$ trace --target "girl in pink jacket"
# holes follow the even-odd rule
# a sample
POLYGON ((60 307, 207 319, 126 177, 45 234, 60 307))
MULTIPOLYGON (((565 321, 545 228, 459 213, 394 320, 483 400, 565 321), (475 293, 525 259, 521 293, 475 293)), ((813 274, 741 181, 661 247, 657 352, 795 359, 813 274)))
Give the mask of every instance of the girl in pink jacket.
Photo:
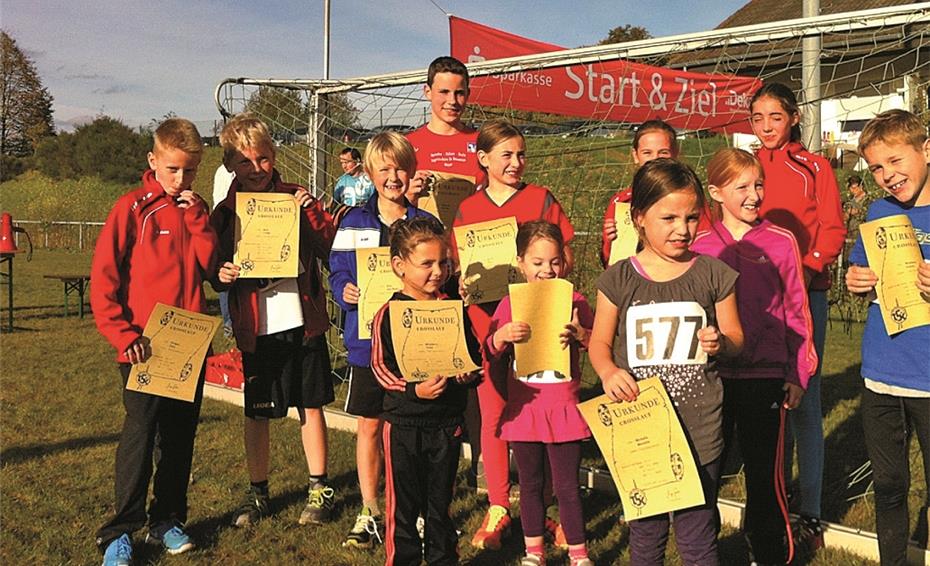
MULTIPOLYGON (((812 326, 798 245, 791 232, 760 218, 759 212, 763 197, 763 171, 757 157, 733 147, 717 151, 707 166, 709 194, 716 204, 718 218, 709 230, 698 233, 692 246, 693 251, 718 258, 740 273, 736 288, 740 321, 744 329, 745 343, 740 356, 721 360, 718 369, 724 384, 723 430, 725 439, 730 440, 735 429, 744 464, 747 495, 745 528, 753 560, 759 563, 786 563, 786 552, 783 541, 788 523, 787 507, 781 461, 783 457, 784 411, 796 408, 818 364, 812 338, 812 326)), ((789 538, 789 554, 793 544, 789 538)))

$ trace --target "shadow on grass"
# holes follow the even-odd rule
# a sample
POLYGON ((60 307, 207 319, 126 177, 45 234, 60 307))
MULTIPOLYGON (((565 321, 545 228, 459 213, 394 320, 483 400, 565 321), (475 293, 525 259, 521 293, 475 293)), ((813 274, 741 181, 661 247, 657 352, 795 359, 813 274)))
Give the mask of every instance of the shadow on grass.
MULTIPOLYGON (((76 451, 107 444, 116 444, 119 440, 121 434, 117 432, 103 435, 73 438, 56 442, 9 447, 0 452, 0 461, 4 467, 10 465, 20 464, 35 459, 49 456, 63 452, 76 451)), ((204 423, 221 420, 219 416, 201 417, 200 424, 204 423)))
MULTIPOLYGON (((858 402, 862 385, 861 364, 853 364, 841 372, 825 376, 822 386, 822 403, 825 420, 838 421, 825 436, 824 443, 825 463, 823 481, 822 514, 825 520, 849 524, 851 518, 846 515, 855 504, 855 500, 847 500, 852 496, 861 494, 869 483, 865 482, 850 486, 851 475, 861 466, 869 460, 864 443, 862 426, 858 402)), ((870 517, 857 517, 855 522, 858 526, 859 521, 869 521, 870 517)))
POLYGON ((17 446, 4 449, 0 454, 0 460, 4 466, 19 464, 31 460, 56 454, 62 452, 81 450, 94 447, 98 445, 116 443, 119 439, 120 433, 106 434, 108 435, 74 438, 52 443, 17 446))
POLYGON ((844 370, 838 373, 834 373, 822 376, 821 397, 822 411, 825 416, 829 415, 837 406, 851 400, 858 399, 861 391, 863 381, 861 375, 861 364, 857 363, 849 366, 844 370))
MULTIPOLYGON (((239 530, 232 524, 236 509, 241 501, 230 498, 228 510, 222 514, 203 518, 187 523, 186 528, 196 542, 198 550, 206 551, 217 546, 221 534, 228 530, 239 530)), ((307 499, 307 491, 303 489, 293 489, 274 494, 270 499, 271 516, 262 520, 279 520, 282 515, 291 513, 292 508, 303 507, 307 499)), ((347 472, 328 479, 335 491, 337 499, 332 515, 334 521, 345 507, 353 508, 354 490, 356 476, 354 472, 347 472), (351 497, 339 499, 340 494, 353 493, 351 497)), ((159 547, 149 546, 144 553, 139 553, 141 560, 136 563, 146 564, 148 559, 157 557, 163 553, 159 547)))
MULTIPOLYGON (((79 306, 75 304, 69 304, 69 312, 65 313, 63 306, 60 304, 56 305, 40 305, 14 306, 14 321, 25 320, 42 320, 66 318, 71 318, 80 319, 79 312, 79 306)), ((85 303, 84 314, 85 319, 92 319, 93 315, 89 303, 85 303)), ((3 315, 6 316, 6 309, 2 308, 3 315)))

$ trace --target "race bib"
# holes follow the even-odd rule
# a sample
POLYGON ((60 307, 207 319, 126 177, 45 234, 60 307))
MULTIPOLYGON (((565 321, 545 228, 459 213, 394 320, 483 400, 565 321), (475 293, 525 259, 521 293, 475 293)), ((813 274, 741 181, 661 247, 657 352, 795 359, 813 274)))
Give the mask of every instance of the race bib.
POLYGON ((632 306, 628 309, 626 321, 627 353, 628 362, 631 368, 671 364, 678 365, 694 365, 707 363, 707 355, 700 347, 696 331, 706 326, 706 312, 697 302, 670 302, 632 306))

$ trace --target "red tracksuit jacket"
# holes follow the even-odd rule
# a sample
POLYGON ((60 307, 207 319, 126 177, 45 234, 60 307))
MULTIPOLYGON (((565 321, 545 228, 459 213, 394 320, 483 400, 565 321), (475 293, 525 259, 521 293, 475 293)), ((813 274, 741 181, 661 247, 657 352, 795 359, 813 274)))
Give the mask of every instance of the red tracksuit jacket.
POLYGON ((765 192, 761 207, 761 213, 764 218, 792 232, 797 241, 801 253, 803 266, 816 272, 809 286, 813 290, 825 290, 830 288, 831 282, 828 267, 842 251, 846 235, 845 223, 843 218, 839 191, 834 173, 827 160, 806 150, 800 143, 791 142, 779 150, 761 149, 756 153, 762 164, 765 176, 765 192))
POLYGON ((155 304, 159 302, 197 312, 205 311, 205 301, 202 284, 215 270, 216 235, 210 226, 207 206, 202 199, 198 207, 180 208, 156 180, 152 169, 143 173, 142 186, 120 197, 111 211, 97 240, 91 268, 91 305, 98 330, 117 351, 117 361, 129 363, 124 353, 131 343, 140 337, 155 304))

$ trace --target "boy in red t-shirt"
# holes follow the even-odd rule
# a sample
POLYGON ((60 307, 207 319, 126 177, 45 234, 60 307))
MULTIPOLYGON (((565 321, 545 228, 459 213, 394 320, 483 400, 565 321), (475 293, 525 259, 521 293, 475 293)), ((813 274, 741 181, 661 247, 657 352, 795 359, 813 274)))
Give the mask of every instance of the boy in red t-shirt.
POLYGON ((431 115, 428 123, 409 133, 406 137, 414 147, 417 159, 417 171, 410 184, 407 197, 415 205, 429 177, 435 173, 448 173, 472 178, 477 186, 483 184, 485 179, 484 174, 478 164, 476 147, 477 131, 465 125, 461 119, 467 105, 469 76, 466 66, 454 57, 444 56, 436 59, 429 66, 426 84, 423 88, 425 98, 430 101, 431 115))

